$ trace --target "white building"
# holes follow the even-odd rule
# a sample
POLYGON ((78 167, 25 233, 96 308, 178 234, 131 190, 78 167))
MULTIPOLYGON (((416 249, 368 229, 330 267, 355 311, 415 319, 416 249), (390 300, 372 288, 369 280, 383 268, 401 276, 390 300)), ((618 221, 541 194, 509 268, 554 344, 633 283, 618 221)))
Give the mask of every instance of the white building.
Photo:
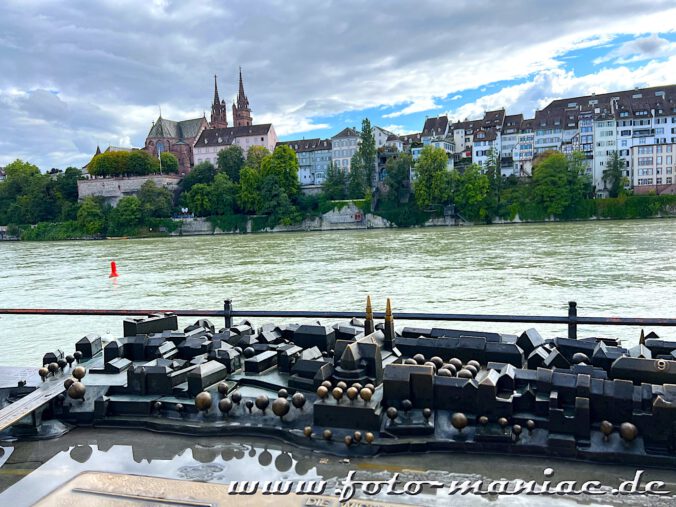
POLYGON ((356 153, 360 140, 359 134, 355 129, 347 127, 331 138, 332 148, 332 163, 340 168, 344 171, 349 172, 352 156, 356 153))
POLYGON ((279 145, 287 145, 295 151, 299 166, 299 170, 298 174, 300 183, 305 186, 320 185, 325 181, 327 171, 331 165, 332 161, 332 142, 328 139, 323 139, 315 138, 313 139, 307 139, 279 142, 279 145))
POLYGON ((630 149, 631 155, 631 162, 634 169, 634 190, 638 193, 646 193, 652 190, 658 193, 666 187, 675 184, 674 178, 676 166, 675 162, 676 158, 676 151, 675 144, 663 144, 650 144, 635 146, 630 149))
POLYGON ((250 147, 255 146, 260 146, 265 148, 272 152, 276 146, 278 141, 276 133, 272 124, 261 124, 257 125, 220 128, 211 128, 203 130, 200 135, 193 148, 194 158, 195 165, 207 161, 215 165, 217 164, 217 156, 219 151, 232 145, 236 145, 240 146, 246 155, 250 147))

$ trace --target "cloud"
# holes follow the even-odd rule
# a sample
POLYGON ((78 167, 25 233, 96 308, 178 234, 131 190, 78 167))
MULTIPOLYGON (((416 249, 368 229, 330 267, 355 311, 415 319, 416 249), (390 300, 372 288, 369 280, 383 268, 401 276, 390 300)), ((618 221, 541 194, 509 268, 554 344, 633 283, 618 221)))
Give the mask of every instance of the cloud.
POLYGON ((597 58, 593 61, 594 65, 612 61, 617 64, 623 64, 651 59, 668 57, 676 54, 676 44, 655 34, 649 36, 628 41, 622 44, 605 55, 597 58))
POLYGON ((595 73, 577 76, 573 71, 557 69, 540 73, 524 83, 505 87, 495 93, 480 98, 448 112, 449 118, 455 121, 482 117, 485 111, 498 109, 504 107, 509 114, 523 113, 526 118, 532 117, 535 111, 542 108, 553 100, 562 98, 609 92, 616 90, 672 84, 676 82, 676 55, 663 62, 654 61, 633 70, 623 67, 601 69, 595 73))
POLYGON ((438 105, 433 98, 426 98, 413 102, 403 109, 399 111, 382 115, 385 118, 392 118, 415 113, 427 111, 435 109, 439 109, 443 106, 438 105))
POLYGON ((405 127, 401 125, 397 125, 391 124, 393 125, 387 125, 381 128, 385 130, 389 131, 398 135, 405 135, 419 132, 419 129, 410 129, 405 127))
MULTIPOLYGON (((157 0, 149 3, 132 0, 71 0, 67 2, 7 0, 0 3, 0 148, 0 164, 21 156, 45 168, 87 163, 97 144, 142 144, 160 105, 165 117, 179 120, 200 116, 210 109, 214 73, 218 74, 220 96, 230 103, 237 91, 237 67, 242 64, 246 89, 256 122, 272 121, 280 134, 295 134, 325 128, 338 129, 356 120, 338 115, 374 108, 402 108, 387 115, 406 125, 405 115, 436 109, 443 99, 496 83, 539 76, 552 90, 545 95, 532 88, 528 93, 539 100, 557 89, 549 80, 563 72, 563 57, 570 51, 609 43, 620 34, 635 37, 672 31, 676 10, 668 1, 618 0, 610 10, 604 3, 587 0, 570 0, 564 4, 518 0, 511 3, 423 0, 412 10, 408 1, 394 0, 385 8, 377 3, 352 0, 317 5, 312 0, 280 1, 157 0), (519 36, 505 37, 506 29, 519 36)), ((635 84, 617 81, 622 89, 635 84)))

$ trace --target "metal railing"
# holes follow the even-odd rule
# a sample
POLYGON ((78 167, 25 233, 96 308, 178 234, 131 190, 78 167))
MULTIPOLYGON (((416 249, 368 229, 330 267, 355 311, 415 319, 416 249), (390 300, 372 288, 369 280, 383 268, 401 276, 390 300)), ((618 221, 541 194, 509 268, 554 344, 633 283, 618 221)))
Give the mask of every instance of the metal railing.
MULTIPOLYGON (((60 315, 83 316, 142 316, 161 313, 173 313, 180 317, 201 317, 224 318, 225 327, 231 327, 233 317, 260 317, 345 319, 366 317, 366 311, 311 311, 289 310, 234 310, 232 300, 224 300, 223 310, 136 309, 43 309, 0 308, 0 314, 19 315, 60 315)), ((568 305, 568 314, 563 316, 536 316, 481 314, 432 313, 416 312, 393 312, 392 317, 397 320, 424 321, 486 322, 509 323, 563 324, 568 326, 568 338, 577 339, 577 325, 628 326, 653 327, 676 326, 676 319, 670 318, 599 317, 581 317, 577 315, 577 304, 571 301, 568 305)), ((372 312, 375 319, 384 319, 385 312, 372 312)))

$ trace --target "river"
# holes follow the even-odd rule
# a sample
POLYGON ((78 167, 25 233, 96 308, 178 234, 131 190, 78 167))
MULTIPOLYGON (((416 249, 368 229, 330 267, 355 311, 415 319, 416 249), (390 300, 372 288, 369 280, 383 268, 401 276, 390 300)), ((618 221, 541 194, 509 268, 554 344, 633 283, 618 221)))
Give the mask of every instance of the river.
MULTIPOLYGON (((211 236, 108 241, 28 242, 0 242, 0 307, 221 309, 224 298, 231 298, 236 309, 354 310, 363 308, 367 293, 371 295, 375 310, 384 310, 386 298, 391 297, 394 311, 439 311, 459 313, 496 313, 530 315, 565 315, 569 299, 577 301, 580 315, 674 317, 676 277, 676 219, 442 228, 211 236), (109 279, 109 261, 116 260, 120 278, 109 279)), ((58 348, 70 353, 76 340, 91 331, 111 338, 122 333, 121 317, 4 316, 0 316, 0 365, 39 366, 43 353, 58 348)), ((580 327, 579 335, 619 336, 627 344, 636 344, 640 329, 580 327)), ((451 324, 455 327, 521 333, 528 324, 451 324)), ((564 326, 537 326, 544 336, 564 335, 564 326)), ((195 319, 181 319, 186 325, 195 319)))
MULTIPOLYGON (((0 307, 220 309, 224 298, 232 298, 237 309, 355 310, 363 308, 367 293, 371 295, 376 310, 383 310, 387 296, 392 298, 394 311, 439 311, 461 313, 546 314, 565 315, 569 299, 577 301, 580 315, 674 317, 676 276, 676 220, 643 220, 476 227, 241 235, 134 240, 41 243, 0 242, 0 307), (120 278, 108 278, 110 260, 116 260, 120 278)), ((181 437, 141 433, 79 429, 51 442, 0 443, 0 503, 14 506, 31 502, 82 470, 105 470, 216 482, 243 479, 343 478, 349 469, 360 470, 372 478, 386 479, 395 471, 408 471, 411 478, 440 478, 444 481, 469 478, 542 480, 542 469, 552 465, 560 478, 581 480, 592 477, 612 486, 618 477, 632 479, 634 468, 576 464, 552 460, 451 455, 381 457, 344 464, 335 458, 324 458, 281 443, 181 437)), ((43 353, 58 348, 71 353, 75 340, 92 331, 111 339, 122 332, 122 317, 0 316, 0 364, 40 367, 43 353)), ((597 497, 539 498, 499 497, 498 505, 570 505, 575 502, 594 503, 597 497)), ((640 329, 580 327, 579 335, 619 336, 627 346, 637 343, 640 329)), ((668 505, 674 498, 655 500, 607 495, 600 500, 607 505, 668 505)), ((529 327, 525 324, 451 324, 456 327, 518 333, 529 327)), ((672 493, 676 488, 671 471, 650 471, 650 477, 666 481, 672 493)), ((564 326, 537 326, 545 337, 566 334, 564 326)), ((446 505, 449 497, 429 495, 416 501, 428 505, 446 505)), ((489 498, 454 497, 458 505, 485 505, 489 498)), ((657 329, 658 333, 674 338, 676 333, 657 329)), ((195 319, 181 319, 182 326, 195 319)))

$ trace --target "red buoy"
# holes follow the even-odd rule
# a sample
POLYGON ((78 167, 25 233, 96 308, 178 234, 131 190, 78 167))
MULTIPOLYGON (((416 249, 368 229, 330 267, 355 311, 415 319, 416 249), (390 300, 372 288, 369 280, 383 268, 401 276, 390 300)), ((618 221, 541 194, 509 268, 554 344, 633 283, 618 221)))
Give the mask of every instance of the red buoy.
POLYGON ((115 261, 111 261, 111 266, 110 264, 111 269, 109 277, 111 278, 119 276, 117 272, 116 262, 115 261))

